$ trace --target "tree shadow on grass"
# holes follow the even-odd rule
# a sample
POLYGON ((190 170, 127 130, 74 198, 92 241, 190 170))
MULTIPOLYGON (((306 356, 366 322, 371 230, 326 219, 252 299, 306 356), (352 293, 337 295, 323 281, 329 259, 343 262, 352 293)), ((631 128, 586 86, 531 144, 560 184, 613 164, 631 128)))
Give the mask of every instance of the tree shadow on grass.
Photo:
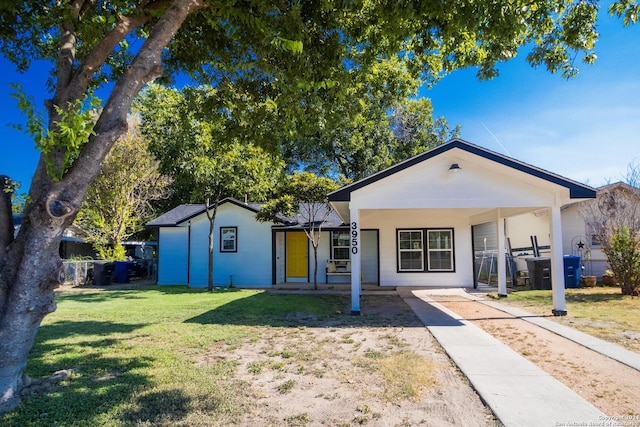
POLYGON ((350 316, 351 296, 326 294, 282 294, 258 293, 248 297, 234 300, 185 321, 189 323, 254 326, 317 327, 420 327, 424 326, 410 308, 398 295, 366 295, 361 297, 362 316, 350 316))
POLYGON ((134 357, 120 356, 110 348, 119 341, 115 334, 130 333, 145 325, 94 321, 75 322, 61 321, 41 327, 30 355, 27 373, 34 378, 33 386, 25 388, 22 405, 15 411, 0 418, 0 425, 15 426, 24 426, 26 419, 29 426, 75 425, 79 426, 100 425, 103 414, 113 411, 118 405, 127 405, 135 394, 149 385, 150 381, 141 371, 155 362, 153 356, 134 357), (57 372, 67 372, 60 379, 52 381, 50 376, 57 372), (103 352, 104 347, 110 350, 103 352))
POLYGON ((56 295, 56 301, 61 302, 66 300, 70 300, 76 302, 91 303, 95 303, 109 301, 115 299, 141 299, 144 297, 140 295, 141 290, 107 290, 109 291, 95 292, 88 292, 84 293, 80 292, 58 293, 56 295))
MULTIPOLYGON (((596 288, 588 293, 577 290, 567 289, 565 293, 565 299, 567 303, 594 303, 615 301, 619 301, 625 299, 619 288, 596 288), (615 289, 618 292, 611 292, 615 289)), ((518 301, 526 303, 528 302, 540 305, 552 305, 552 291, 542 291, 538 290, 528 291, 518 291, 519 296, 518 301)))
MULTIPOLYGON (((145 324, 128 324, 105 321, 58 321, 54 323, 43 325, 39 328, 35 343, 29 356, 28 370, 30 375, 37 376, 45 376, 60 369, 73 369, 77 368, 81 370, 83 366, 89 363, 94 367, 97 363, 94 354, 99 353, 98 349, 111 347, 121 341, 120 337, 115 335, 128 334, 147 325, 145 324), (55 366, 47 360, 56 359, 55 366)), ((110 358, 106 364, 111 364, 110 358)))
POLYGON ((622 300, 629 297, 623 295, 618 288, 618 293, 605 292, 604 288, 602 292, 585 294, 583 293, 567 293, 565 298, 567 302, 576 303, 594 303, 616 301, 622 300))

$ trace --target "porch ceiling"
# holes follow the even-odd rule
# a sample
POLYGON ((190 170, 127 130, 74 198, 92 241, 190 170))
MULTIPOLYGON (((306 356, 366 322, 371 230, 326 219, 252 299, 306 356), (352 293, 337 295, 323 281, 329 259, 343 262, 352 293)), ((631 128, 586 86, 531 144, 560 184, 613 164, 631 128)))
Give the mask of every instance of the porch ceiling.
MULTIPOLYGON (((412 208, 408 209, 388 208, 380 208, 375 210, 403 210, 439 212, 447 212, 458 217, 467 217, 469 225, 476 225, 495 220, 500 217, 504 218, 536 211, 546 207, 540 206, 533 206, 531 207, 486 207, 464 208, 412 208)), ((349 202, 331 202, 334 208, 344 223, 347 224, 350 222, 350 213, 349 202)), ((374 209, 363 209, 360 214, 364 214, 374 209)))

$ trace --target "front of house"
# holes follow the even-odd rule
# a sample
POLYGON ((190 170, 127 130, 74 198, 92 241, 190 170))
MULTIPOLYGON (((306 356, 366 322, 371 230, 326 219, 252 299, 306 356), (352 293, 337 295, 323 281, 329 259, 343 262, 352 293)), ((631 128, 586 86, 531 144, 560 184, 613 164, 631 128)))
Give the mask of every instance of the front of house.
MULTIPOLYGON (((360 293, 363 282, 381 286, 472 287, 478 282, 474 266, 474 234, 483 223, 496 222, 496 242, 505 242, 505 219, 543 209, 547 210, 550 235, 554 312, 564 314, 564 283, 562 257, 561 206, 595 197, 595 189, 461 140, 454 140, 331 193, 329 200, 336 213, 325 222, 318 250, 318 282, 351 282, 352 312, 360 313, 360 293)), ((254 218, 259 206, 246 204, 226 198, 219 206, 215 225, 214 283, 221 286, 232 284, 243 287, 268 287, 285 282, 310 282, 313 274, 313 256, 302 226, 258 222, 254 218)), ((203 206, 189 205, 191 209, 180 207, 147 224, 159 228, 159 284, 187 284, 191 286, 206 286, 208 221, 203 206)), ((505 246, 498 244, 498 281, 500 293, 506 295, 505 246)))

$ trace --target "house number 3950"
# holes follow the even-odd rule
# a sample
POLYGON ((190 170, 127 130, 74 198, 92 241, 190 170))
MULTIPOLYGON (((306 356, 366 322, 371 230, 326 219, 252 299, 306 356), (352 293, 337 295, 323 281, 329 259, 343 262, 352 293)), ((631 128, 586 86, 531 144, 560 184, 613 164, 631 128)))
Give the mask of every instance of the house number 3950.
POLYGON ((355 255, 356 254, 358 253, 358 227, 357 222, 352 222, 351 225, 351 253, 355 255))

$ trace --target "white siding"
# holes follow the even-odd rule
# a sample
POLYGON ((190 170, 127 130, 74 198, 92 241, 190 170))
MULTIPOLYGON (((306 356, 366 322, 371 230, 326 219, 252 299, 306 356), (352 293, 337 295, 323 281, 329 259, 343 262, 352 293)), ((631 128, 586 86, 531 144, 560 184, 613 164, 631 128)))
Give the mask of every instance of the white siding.
MULTIPOLYGON (((579 204, 575 203, 566 207, 561 211, 562 221, 562 239, 563 243, 562 254, 567 255, 578 255, 582 257, 582 263, 585 268, 582 274, 589 275, 602 276, 607 266, 606 257, 599 247, 591 247, 591 238, 587 234, 585 223, 579 212, 579 204), (585 246, 582 250, 576 244, 582 240, 585 246)), ((539 211, 507 218, 507 236, 511 238, 512 248, 531 247, 530 235, 536 235, 540 246, 549 245, 549 218, 548 211, 539 211)), ((518 264, 518 269, 523 270, 524 260, 532 255, 531 251, 527 251, 525 255, 519 256, 515 253, 518 264)))
POLYGON ((496 221, 479 224, 474 226, 474 231, 473 235, 474 241, 474 247, 477 252, 488 251, 493 251, 497 250, 497 230, 496 221))
POLYGON ((159 246, 158 261, 159 265, 158 274, 158 285, 185 285, 188 281, 188 273, 187 269, 188 259, 188 227, 167 227, 159 229, 159 246))
MULTIPOLYGON (((548 209, 542 209, 537 211, 507 218, 505 234, 510 238, 512 249, 523 248, 528 248, 532 247, 531 236, 537 236, 538 246, 550 246, 550 218, 548 209)), ((533 251, 528 251, 529 256, 533 256, 533 251)), ((541 256, 548 256, 548 250, 546 250, 547 255, 541 254, 541 256)))
POLYGON ((361 209, 374 209, 386 207, 414 209, 419 208, 483 208, 492 209, 497 207, 522 208, 548 207, 554 205, 557 200, 568 199, 568 191, 541 179, 515 171, 510 168, 459 150, 453 150, 437 157, 411 167, 353 192, 350 199, 361 209), (448 170, 451 163, 459 163, 463 170, 454 175, 448 170))
POLYGON ((583 264, 585 268, 584 275, 594 275, 600 278, 608 267, 607 257, 600 248, 600 246, 591 247, 591 236, 587 235, 586 224, 579 212, 579 203, 566 207, 562 212, 563 245, 564 253, 579 255, 583 257, 583 264), (580 240, 587 245, 583 249, 578 248, 577 244, 580 240))
MULTIPOLYGON (((330 245, 331 233, 328 231, 323 231, 321 234, 317 252, 318 258, 318 266, 317 283, 326 283, 326 263, 329 258, 330 260, 330 245)), ((309 274, 310 282, 313 283, 314 260, 313 249, 310 244, 309 249, 309 274)))
POLYGON ((275 252, 276 260, 276 283, 281 283, 285 282, 285 273, 286 275, 285 266, 285 261, 286 255, 285 251, 286 247, 285 240, 285 233, 275 233, 276 246, 276 254, 275 252))
POLYGON ((380 261, 380 286, 400 286, 473 287, 473 272, 471 244, 471 228, 466 217, 450 210, 401 210, 388 209, 375 211, 361 211, 361 228, 379 228, 380 261), (398 273, 397 268, 397 229, 412 229, 414 228, 452 228, 454 232, 454 242, 455 272, 440 272, 398 273))
POLYGON ((361 245, 362 251, 361 255, 362 259, 361 262, 362 278, 362 282, 369 284, 377 284, 379 279, 378 276, 378 230, 362 230, 362 237, 361 245))

